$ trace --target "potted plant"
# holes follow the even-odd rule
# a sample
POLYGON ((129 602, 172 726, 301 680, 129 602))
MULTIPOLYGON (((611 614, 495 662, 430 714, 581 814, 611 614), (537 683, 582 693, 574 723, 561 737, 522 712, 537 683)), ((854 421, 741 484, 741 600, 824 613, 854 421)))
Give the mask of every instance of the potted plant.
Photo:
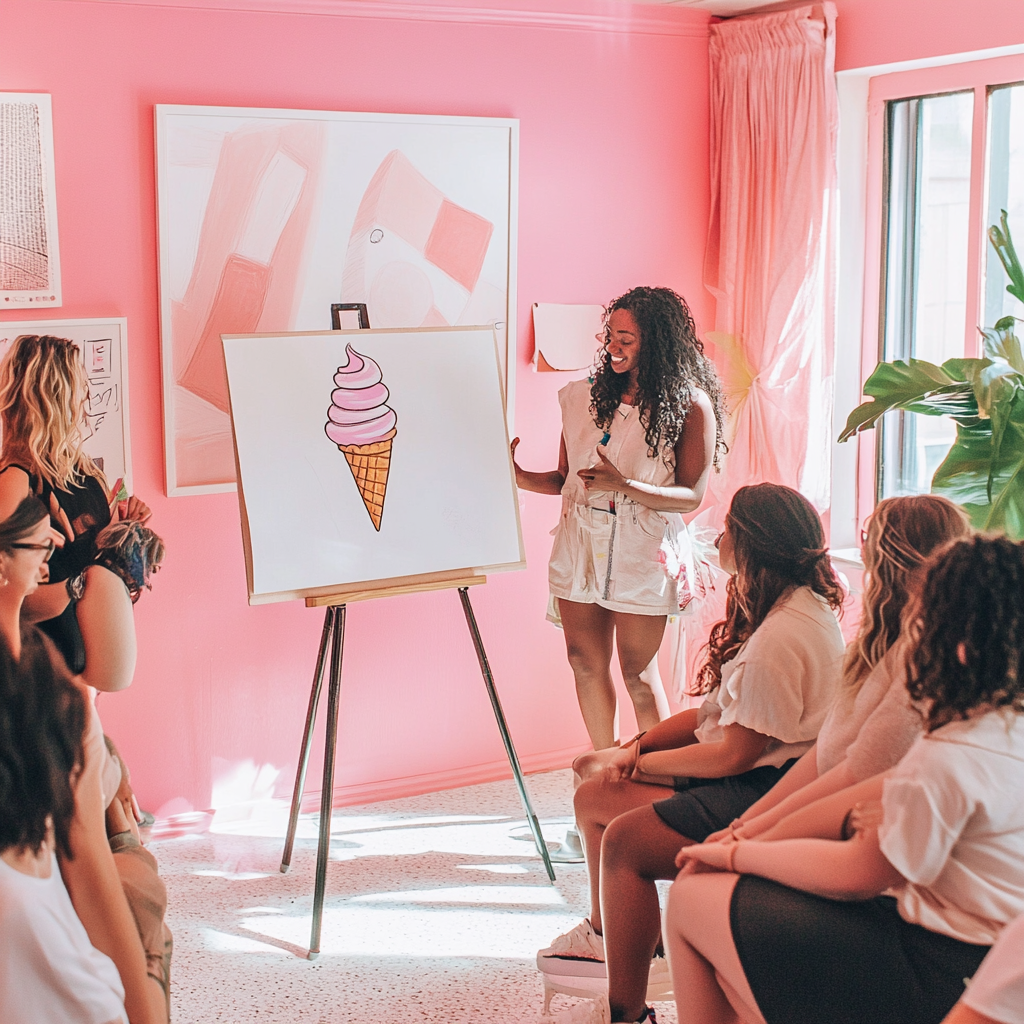
MULTIPOLYGON (((982 329, 984 355, 979 358, 953 358, 939 366, 923 360, 880 362, 863 386, 864 394, 871 397, 851 412, 839 442, 874 426, 884 413, 895 408, 926 415, 949 415, 956 423, 956 440, 932 478, 931 490, 963 506, 977 529, 1000 531, 1017 540, 1024 538, 1024 360, 1013 317, 1005 317, 989 329, 982 329)), ((1011 281, 1006 290, 1024 303, 1024 275, 1003 210, 1000 225, 989 228, 989 237, 1011 281)))

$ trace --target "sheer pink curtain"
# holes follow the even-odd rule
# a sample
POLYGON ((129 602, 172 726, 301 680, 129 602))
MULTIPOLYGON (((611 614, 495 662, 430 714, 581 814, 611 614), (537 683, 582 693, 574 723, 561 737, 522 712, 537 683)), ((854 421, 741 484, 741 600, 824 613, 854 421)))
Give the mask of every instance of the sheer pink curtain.
MULTIPOLYGON (((712 26, 710 41, 711 89, 711 213, 704 282, 717 299, 715 331, 708 333, 730 407, 727 437, 730 448, 722 474, 712 480, 712 500, 696 521, 709 534, 720 526, 732 494, 745 484, 771 480, 797 488, 823 513, 829 507, 832 403, 837 104, 834 74, 835 4, 827 2, 771 14, 734 18, 712 26)), ((722 579, 696 615, 683 619, 674 675, 689 674, 711 627, 725 605, 722 579)))

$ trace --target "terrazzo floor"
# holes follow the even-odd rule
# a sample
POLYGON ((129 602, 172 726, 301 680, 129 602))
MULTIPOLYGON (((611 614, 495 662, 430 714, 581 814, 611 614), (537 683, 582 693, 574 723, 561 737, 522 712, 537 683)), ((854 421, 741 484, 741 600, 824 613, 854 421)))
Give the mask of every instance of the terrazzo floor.
MULTIPOLYGON (((276 1024, 420 1024, 424 1022, 485 1022, 493 1024, 552 1021, 542 1016, 542 985, 534 964, 535 951, 575 924, 587 911, 585 866, 556 864, 557 884, 551 886, 532 843, 514 838, 526 823, 512 780, 334 811, 320 958, 307 960, 316 854, 316 815, 302 816, 290 874, 278 872, 288 807, 262 806, 246 819, 212 823, 207 831, 149 840, 169 892, 168 920, 175 938, 172 972, 173 1020, 177 1023, 276 1024)), ((571 775, 565 771, 528 776, 529 793, 548 840, 560 840, 571 818, 571 775)), ((673 1003, 658 1003, 659 1024, 677 1024, 673 1003)), ((552 1011, 568 1010, 577 1000, 557 995, 552 1011)))

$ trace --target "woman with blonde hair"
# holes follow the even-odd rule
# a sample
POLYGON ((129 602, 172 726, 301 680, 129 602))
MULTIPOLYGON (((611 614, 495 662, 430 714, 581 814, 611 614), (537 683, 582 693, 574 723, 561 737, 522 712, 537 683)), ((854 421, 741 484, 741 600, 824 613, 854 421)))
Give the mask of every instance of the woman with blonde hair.
POLYGON ((162 544, 143 524, 151 514, 147 506, 133 496, 119 504, 117 491, 111 494, 101 468, 83 450, 82 426, 89 385, 74 342, 51 336, 23 335, 16 339, 0 370, 0 520, 10 516, 26 496, 39 497, 65 542, 53 555, 50 581, 26 599, 25 615, 51 637, 72 670, 97 689, 114 692, 130 685, 137 657, 132 605, 162 556, 162 544), (128 526, 105 536, 99 536, 110 526, 115 508, 128 526))
POLYGON ((841 688, 813 746, 781 781, 724 830, 709 837, 707 841, 731 837, 751 838, 764 834, 805 805, 870 777, 895 765, 923 731, 923 720, 906 695, 900 625, 924 563, 932 553, 948 543, 968 535, 971 528, 965 511, 942 496, 928 494, 883 499, 866 522, 863 551, 866 581, 859 632, 846 650, 841 688))

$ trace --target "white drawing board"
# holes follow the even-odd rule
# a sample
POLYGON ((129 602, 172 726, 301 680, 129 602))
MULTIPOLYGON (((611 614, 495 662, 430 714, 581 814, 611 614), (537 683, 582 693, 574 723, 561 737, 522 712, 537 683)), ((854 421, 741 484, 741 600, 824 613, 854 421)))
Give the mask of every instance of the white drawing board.
POLYGON ((157 105, 156 116, 160 298, 167 486, 169 495, 233 490, 235 476, 221 335, 329 330, 333 303, 366 302, 373 329, 493 324, 501 339, 500 351, 511 395, 515 342, 518 121, 509 119, 242 108, 157 105))
POLYGON ((27 334, 46 335, 69 339, 76 344, 88 379, 89 392, 82 429, 85 452, 99 464, 111 488, 121 477, 129 494, 133 493, 128 396, 127 321, 123 318, 71 319, 0 322, 0 363, 6 356, 16 337, 27 334))
POLYGON ((460 570, 466 575, 522 568, 525 562, 495 337, 490 326, 240 335, 223 336, 237 468, 250 604, 319 596, 351 589, 379 590, 460 570))

